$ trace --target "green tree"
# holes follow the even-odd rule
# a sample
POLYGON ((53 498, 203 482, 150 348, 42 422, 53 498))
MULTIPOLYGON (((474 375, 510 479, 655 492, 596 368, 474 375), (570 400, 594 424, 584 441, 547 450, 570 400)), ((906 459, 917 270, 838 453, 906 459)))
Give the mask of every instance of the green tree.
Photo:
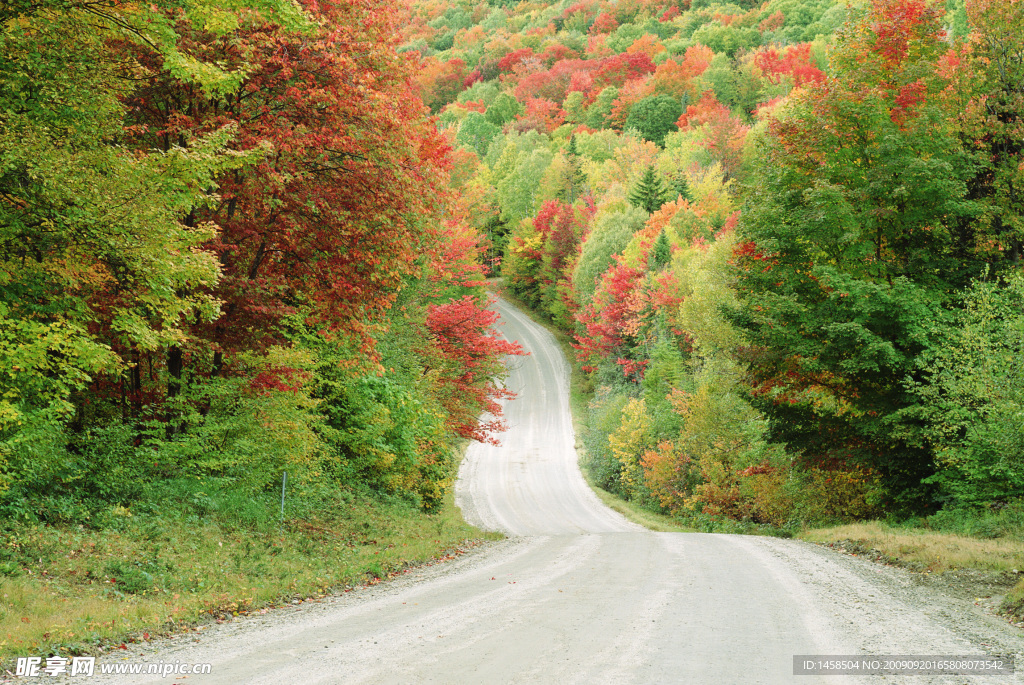
POLYGON ((497 126, 501 126, 515 119, 516 116, 524 112, 524 108, 513 96, 508 93, 500 93, 487 108, 485 114, 487 121, 497 126))
POLYGON ((174 35, 162 14, 149 8, 127 8, 117 19, 91 2, 42 2, 20 5, 0 15, 0 217, 0 330, 0 432, 37 411, 59 416, 70 411, 69 396, 102 370, 117 373, 128 365, 133 350, 153 350, 185 339, 188 320, 210 320, 218 311, 218 302, 208 293, 220 274, 215 256, 200 247, 215 234, 210 225, 188 225, 186 217, 211 199, 215 175, 262 154, 262 150, 228 156, 224 151, 234 135, 233 127, 220 128, 164 151, 131 151, 122 146, 125 109, 122 103, 138 66, 119 46, 131 40, 161 51, 170 73, 188 71, 189 88, 216 92, 232 79, 217 68, 178 53, 174 35))
MULTIPOLYGON (((552 153, 545 148, 538 148, 531 151, 515 153, 514 166, 510 172, 496 184, 501 208, 501 220, 514 228, 521 220, 533 215, 540 206, 537 197, 540 189, 540 182, 553 157, 552 153)), ((512 148, 508 148, 505 152, 514 152, 512 148)))
POLYGON ((580 257, 573 272, 573 288, 579 307, 585 307, 591 302, 600 277, 612 263, 614 255, 623 253, 636 232, 642 228, 647 217, 643 210, 630 206, 623 211, 605 212, 599 215, 587 239, 583 244, 580 257))
POLYGON ((672 189, 677 195, 679 197, 692 203, 694 199, 685 175, 681 170, 672 178, 672 189))
POLYGON ((594 102, 587 110, 585 120, 585 124, 592 129, 601 129, 606 127, 608 116, 612 113, 613 105, 619 94, 619 89, 613 86, 609 86, 602 90, 598 95, 594 102))
POLYGON ((643 138, 663 147, 665 135, 670 132, 678 130, 677 122, 683 111, 680 101, 668 95, 658 95, 645 98, 636 103, 630 110, 624 126, 626 130, 632 129, 638 131, 643 138))
POLYGON ((455 141, 457 145, 468 147, 474 150, 480 158, 484 157, 491 142, 500 132, 500 128, 486 119, 484 115, 478 112, 469 112, 462 122, 456 135, 455 141))
POLYGON ((649 165, 643 175, 632 188, 629 195, 629 201, 632 205, 649 213, 657 211, 665 202, 669 201, 669 192, 665 187, 660 177, 657 173, 653 165, 649 165))
POLYGON ((929 504, 921 480, 932 473, 932 454, 919 440, 918 426, 900 423, 902 412, 917 402, 901 381, 917 373, 918 357, 934 345, 933 326, 943 301, 981 268, 982 261, 960 227, 971 222, 979 209, 967 199, 967 181, 975 168, 973 153, 961 145, 954 125, 939 96, 947 84, 935 74, 935 61, 946 51, 937 12, 928 8, 909 22, 897 11, 899 3, 881 3, 862 9, 832 56, 836 72, 827 86, 812 86, 795 97, 768 129, 742 219, 736 260, 741 268, 738 286, 746 304, 735 320, 745 329, 752 343, 748 359, 755 403, 770 419, 774 438, 801 452, 805 461, 825 463, 841 460, 867 466, 883 473, 893 500, 914 508, 929 504), (896 46, 879 38, 895 31, 907 38, 896 46))
POLYGON ((659 271, 666 267, 671 261, 671 247, 667 237, 666 233, 663 229, 659 234, 651 251, 648 261, 648 269, 654 271, 659 271))
POLYGON ((559 193, 559 197, 571 205, 585 193, 587 181, 586 175, 583 170, 582 158, 579 152, 575 135, 571 135, 569 142, 564 152, 566 163, 562 187, 559 193))
POLYGON ((1024 275, 1016 271, 1004 283, 994 279, 976 282, 965 294, 964 305, 943 329, 942 345, 921 358, 926 380, 913 387, 924 405, 917 414, 929 421, 929 440, 935 447, 938 472, 931 480, 940 486, 943 496, 960 505, 974 505, 1021 496, 1024 492, 1024 275))

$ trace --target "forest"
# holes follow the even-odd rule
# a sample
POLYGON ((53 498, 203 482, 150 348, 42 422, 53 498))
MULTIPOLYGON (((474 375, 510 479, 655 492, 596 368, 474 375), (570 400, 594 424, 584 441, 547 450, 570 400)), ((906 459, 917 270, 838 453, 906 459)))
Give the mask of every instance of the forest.
POLYGON ((453 186, 470 209, 470 224, 486 238, 486 258, 512 295, 571 337, 588 402, 582 437, 585 468, 593 483, 632 501, 677 516, 754 522, 772 527, 876 518, 900 518, 1004 507, 1024 495, 1024 203, 1024 3, 1014 0, 735 0, 565 0, 555 3, 416 0, 403 20, 402 52, 420 59, 415 83, 454 148, 453 186))
POLYGON ((361 488, 432 511, 452 484, 458 439, 489 439, 497 423, 478 419, 504 392, 495 384, 504 355, 518 350, 495 335, 484 292, 480 242, 456 193, 431 191, 449 186, 452 150, 411 88, 414 60, 398 55, 388 8, 344 2, 250 4, 42 0, 4 4, 0 83, 0 516, 9 519, 102 526, 139 502, 174 502, 199 488, 250 495, 281 487, 285 471, 295 488, 361 488))

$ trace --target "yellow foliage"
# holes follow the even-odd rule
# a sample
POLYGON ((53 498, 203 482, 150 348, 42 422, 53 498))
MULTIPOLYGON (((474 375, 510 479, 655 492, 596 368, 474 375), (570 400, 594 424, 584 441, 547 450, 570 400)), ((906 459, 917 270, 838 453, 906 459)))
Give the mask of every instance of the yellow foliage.
POLYGON ((804 489, 804 518, 811 520, 846 521, 871 518, 880 514, 874 496, 881 488, 879 475, 866 468, 855 466, 839 470, 810 469, 804 489))
POLYGON ((771 524, 777 526, 782 526, 790 521, 796 504, 793 497, 792 489, 787 487, 787 482, 791 476, 791 471, 789 467, 783 467, 749 475, 744 480, 744 490, 748 491, 753 515, 758 522, 771 524))
POLYGON ((640 460, 648 445, 648 435, 651 423, 644 400, 633 398, 624 407, 619 427, 607 437, 614 457, 622 464, 621 480, 629 492, 635 492, 643 482, 643 473, 640 460))
MULTIPOLYGON (((722 313, 722 307, 734 305, 737 300, 728 263, 736 242, 736 234, 730 233, 720 237, 704 249, 687 248, 676 252, 671 267, 680 285, 680 292, 685 298, 679 307, 677 315, 678 325, 689 334, 697 351, 706 356, 713 356, 734 350, 746 342, 742 332, 726 321, 722 313)), ((731 362, 728 371, 736 371, 731 362)))

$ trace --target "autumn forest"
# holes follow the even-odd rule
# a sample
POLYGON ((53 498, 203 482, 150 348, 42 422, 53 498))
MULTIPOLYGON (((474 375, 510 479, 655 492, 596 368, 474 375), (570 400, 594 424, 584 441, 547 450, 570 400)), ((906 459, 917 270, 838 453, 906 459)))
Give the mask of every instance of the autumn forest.
POLYGON ((168 507, 214 511, 217 496, 278 499, 284 480, 327 508, 357 492, 429 513, 441 508, 453 485, 461 444, 498 435, 504 359, 521 351, 495 331, 487 279, 570 338, 583 401, 584 470, 595 485, 669 516, 745 521, 779 530, 808 523, 914 516, 1006 504, 1024 495, 1024 3, 1017 0, 712 0, 410 1, 11 0, 0 14, 0 518, 43 525, 118 528, 133 514, 168 507))
POLYGON ((455 183, 477 231, 486 237, 488 266, 502 275, 509 292, 572 337, 588 400, 584 466, 595 483, 630 500, 683 517, 701 515, 784 527, 793 523, 911 516, 1005 504, 1024 494, 1024 275, 1021 270, 1024 109, 1024 3, 1001 0, 926 0, 711 2, 703 0, 468 4, 421 1, 413 4, 401 50, 422 60, 416 82, 454 148, 455 183))

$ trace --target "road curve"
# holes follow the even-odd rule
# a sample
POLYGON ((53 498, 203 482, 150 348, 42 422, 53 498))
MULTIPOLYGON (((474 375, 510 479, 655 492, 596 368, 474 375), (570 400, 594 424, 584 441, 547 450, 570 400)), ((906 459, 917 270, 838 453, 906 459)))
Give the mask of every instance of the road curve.
POLYGON ((468 449, 460 471, 457 487, 457 501, 467 521, 484 529, 501 531, 511 535, 552 535, 592 533, 639 532, 644 529, 601 504, 582 477, 578 467, 569 401, 569 367, 552 334, 500 299, 496 304, 503 321, 502 333, 507 339, 517 341, 531 354, 525 357, 510 357, 506 387, 516 393, 516 399, 503 403, 504 417, 509 427, 498 446, 474 442, 468 449))
MULTIPOLYGON (((320 602, 216 626, 200 638, 188 636, 144 647, 123 656, 130 662, 212 663, 212 674, 179 681, 188 685, 211 683, 481 683, 637 683, 749 684, 754 683, 1019 683, 1020 677, 793 676, 794 655, 941 655, 1016 654, 1024 669, 1024 642, 1016 629, 970 604, 938 594, 911 575, 794 541, 725 535, 654 533, 639 528, 602 506, 586 486, 577 469, 567 397, 568 368, 552 336, 505 303, 499 302, 506 337, 520 341, 531 356, 513 358, 508 386, 520 394, 504 406, 510 427, 499 447, 474 445, 465 457, 456 498, 470 522, 514 536, 448 564, 423 568, 401 579, 320 602)), ((136 676, 126 679, 95 678, 89 682, 169 683, 175 678, 136 676)))

